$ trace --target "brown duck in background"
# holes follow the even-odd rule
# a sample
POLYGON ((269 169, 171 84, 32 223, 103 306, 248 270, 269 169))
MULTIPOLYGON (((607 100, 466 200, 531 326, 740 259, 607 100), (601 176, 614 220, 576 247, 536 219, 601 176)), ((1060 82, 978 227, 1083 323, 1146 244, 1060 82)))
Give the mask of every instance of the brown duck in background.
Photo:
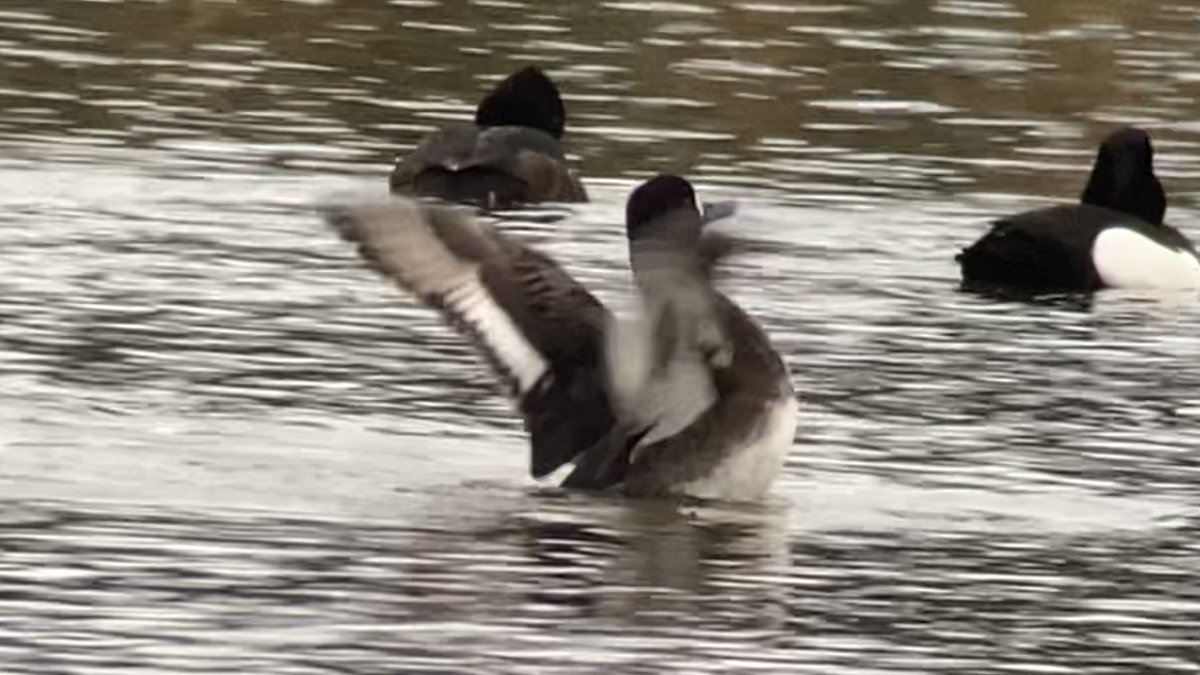
POLYGON ((565 109, 557 87, 538 67, 529 66, 511 75, 496 86, 478 106, 473 123, 448 126, 427 138, 409 155, 398 162, 390 177, 391 190, 396 193, 439 198, 447 201, 472 204, 491 210, 541 202, 575 202, 588 201, 584 187, 568 169, 560 140, 565 126, 565 109))

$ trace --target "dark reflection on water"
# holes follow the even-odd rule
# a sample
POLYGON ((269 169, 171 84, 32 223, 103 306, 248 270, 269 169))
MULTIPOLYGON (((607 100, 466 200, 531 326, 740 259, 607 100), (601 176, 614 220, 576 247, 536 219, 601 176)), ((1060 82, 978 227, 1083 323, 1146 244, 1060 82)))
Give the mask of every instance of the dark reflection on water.
POLYGON ((1026 302, 961 292, 951 256, 994 214, 1077 196, 1097 139, 1114 123, 1141 123, 1153 132, 1175 223, 1191 230, 1197 166, 1195 6, 1128 1, 740 2, 276 1, 17 2, 0 7, 0 590, 0 659, 4 672, 422 672, 1195 672, 1199 615, 1196 487, 1200 478, 1200 319, 1194 297, 1112 293, 1026 302), (595 202, 518 214, 503 227, 553 254, 608 301, 624 301, 623 198, 636 177, 667 168, 697 177, 705 197, 743 200, 734 228, 754 244, 728 271, 728 290, 765 324, 792 371, 802 402, 801 429, 774 503, 751 507, 689 507, 606 500, 529 488, 520 427, 468 345, 368 272, 315 221, 313 203, 343 189, 383 191, 390 162, 441 121, 464 118, 491 82, 527 61, 548 65, 569 105, 568 146, 595 202))
POLYGON ((1200 617, 1200 596, 1195 585, 1195 525, 1156 534, 1039 537, 966 533, 826 533, 786 538, 777 513, 685 515, 673 509, 515 499, 467 522, 446 523, 435 517, 410 525, 123 510, 79 512, 53 504, 25 504, 6 507, 0 597, 15 611, 0 616, 0 638, 10 672, 55 672, 65 667, 112 673, 149 664, 175 672, 312 672, 331 669, 358 672, 579 672, 615 668, 622 672, 847 670, 981 672, 1186 672, 1194 663, 1192 623, 1200 617))

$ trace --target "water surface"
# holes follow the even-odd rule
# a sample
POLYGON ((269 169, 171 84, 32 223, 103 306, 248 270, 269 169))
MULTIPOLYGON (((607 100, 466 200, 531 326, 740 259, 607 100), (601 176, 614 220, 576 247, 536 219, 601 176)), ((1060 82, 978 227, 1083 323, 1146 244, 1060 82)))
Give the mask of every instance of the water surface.
POLYGON ((1200 482, 1200 318, 1195 297, 1115 293, 1026 304, 959 293, 952 256, 996 214, 1077 198, 1097 141, 1117 123, 1149 129, 1171 201, 1168 219, 1190 232, 1200 173, 1200 128, 1195 121, 1198 6, 1121 0, 772 3, 767 2, 251 1, 96 2, 15 0, 0 8, 0 511, 0 658, 6 673, 785 672, 840 673, 1161 673, 1200 671, 1194 631, 1200 617, 1197 487, 1200 482), (553 254, 605 299, 619 301, 627 277, 620 220, 629 187, 661 169, 693 176, 706 198, 740 198, 736 230, 757 243, 728 273, 728 291, 764 323, 790 367, 802 405, 796 445, 773 497, 763 505, 678 507, 565 494, 528 479, 521 427, 468 344, 367 270, 313 218, 313 203, 340 190, 383 192, 391 161, 441 122, 466 118, 492 82, 525 63, 542 63, 560 84, 569 110, 567 144, 594 202, 520 216, 505 228, 553 254))

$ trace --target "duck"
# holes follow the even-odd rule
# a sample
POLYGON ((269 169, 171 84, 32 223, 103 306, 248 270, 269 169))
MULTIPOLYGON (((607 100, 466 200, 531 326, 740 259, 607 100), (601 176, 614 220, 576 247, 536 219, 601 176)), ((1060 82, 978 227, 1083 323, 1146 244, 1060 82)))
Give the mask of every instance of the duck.
POLYGON ((556 85, 539 67, 528 66, 503 79, 479 104, 472 123, 447 126, 421 141, 414 151, 397 162, 390 176, 390 189, 394 193, 472 204, 488 210, 498 210, 543 202, 586 202, 587 194, 579 180, 568 168, 561 140, 565 127, 565 108, 556 85))
POLYGON ((1200 258, 1192 244, 1182 233, 1164 222, 1166 194, 1153 168, 1153 149, 1149 135, 1143 129, 1124 127, 1111 132, 1101 144, 1079 204, 1060 205, 1028 211, 993 221, 989 232, 956 255, 965 285, 982 288, 1006 288, 1034 292, 1091 292, 1106 288, 1184 290, 1200 289, 1200 258))
POLYGON ((549 256, 505 233, 464 208, 398 198, 323 206, 325 221, 381 274, 443 314, 451 326, 472 341, 515 402, 529 437, 531 475, 539 480, 561 469, 563 488, 622 493, 629 496, 747 501, 762 500, 779 474, 794 440, 799 410, 788 370, 761 326, 715 285, 715 268, 738 246, 709 228, 707 223, 731 213, 730 208, 698 208, 694 187, 683 177, 662 173, 637 186, 627 199, 625 225, 633 285, 641 310, 618 318, 549 256))

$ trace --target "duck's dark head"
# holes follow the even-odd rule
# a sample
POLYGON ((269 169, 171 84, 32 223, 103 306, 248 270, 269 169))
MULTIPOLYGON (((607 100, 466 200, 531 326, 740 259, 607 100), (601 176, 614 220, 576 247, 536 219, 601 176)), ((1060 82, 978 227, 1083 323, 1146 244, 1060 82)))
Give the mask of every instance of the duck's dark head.
POLYGON ((1153 169, 1153 150, 1149 136, 1142 130, 1131 127, 1125 127, 1110 134, 1101 145, 1091 174, 1081 199, 1083 203, 1103 207, 1137 216, 1151 224, 1161 224, 1165 213, 1166 203, 1165 192, 1153 169))
POLYGON ((696 205, 695 192, 691 184, 684 178, 668 174, 660 174, 641 184, 631 193, 626 205, 626 221, 627 235, 630 240, 679 236, 694 237, 699 235, 701 217, 696 205))
POLYGON ((474 121, 480 127, 503 126, 521 126, 539 129, 556 138, 561 138, 565 125, 565 109, 558 90, 554 83, 537 67, 529 66, 514 73, 497 85, 478 106, 474 121))

